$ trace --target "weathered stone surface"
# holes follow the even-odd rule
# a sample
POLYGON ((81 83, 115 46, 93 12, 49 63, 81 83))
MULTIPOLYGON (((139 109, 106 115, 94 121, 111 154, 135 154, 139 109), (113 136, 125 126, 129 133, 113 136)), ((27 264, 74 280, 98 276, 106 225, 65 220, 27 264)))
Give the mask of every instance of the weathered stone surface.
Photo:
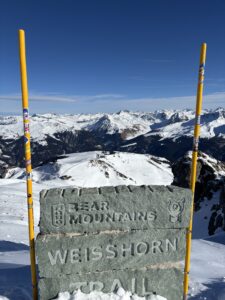
POLYGON ((88 188, 79 189, 75 188, 55 189, 41 191, 40 200, 41 208, 40 229, 41 233, 72 233, 98 232, 106 230, 127 230, 138 229, 161 228, 183 228, 188 226, 190 214, 191 200, 192 195, 191 190, 174 186, 116 186, 118 187, 88 188))
POLYGON ((40 226, 41 232, 36 241, 36 251, 40 275, 39 286, 40 299, 45 300, 53 299, 60 292, 67 291, 71 292, 79 288, 87 294, 94 289, 111 292, 121 286, 125 289, 142 296, 146 296, 155 293, 165 296, 169 300, 182 300, 182 289, 183 275, 181 270, 177 268, 177 263, 185 258, 185 234, 189 221, 192 195, 190 190, 173 186, 113 186, 100 188, 79 188, 53 189, 41 192, 41 215, 40 226))
POLYGON ((60 278, 45 278, 39 280, 39 288, 40 300, 47 300, 55 298, 59 292, 67 291, 72 292, 77 289, 80 288, 82 292, 87 293, 93 290, 100 290, 107 293, 115 291, 120 286, 127 290, 137 294, 140 296, 147 296, 155 293, 165 297, 169 300, 182 300, 183 282, 183 274, 181 270, 174 268, 169 269, 160 269, 132 270, 100 272, 95 272, 81 275, 79 274, 72 275, 60 278))
POLYGON ((150 266, 162 263, 178 261, 184 259, 185 253, 185 229, 165 229, 163 230, 155 229, 149 230, 142 230, 127 232, 111 232, 98 234, 84 235, 69 235, 65 236, 61 235, 38 235, 36 242, 36 252, 38 259, 39 272, 41 277, 56 277, 76 273, 84 273, 100 271, 138 268, 150 266))

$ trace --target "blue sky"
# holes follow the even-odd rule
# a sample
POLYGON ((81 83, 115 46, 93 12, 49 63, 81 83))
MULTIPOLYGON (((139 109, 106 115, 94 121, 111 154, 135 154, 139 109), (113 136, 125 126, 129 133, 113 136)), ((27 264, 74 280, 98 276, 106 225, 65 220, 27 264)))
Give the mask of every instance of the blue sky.
POLYGON ((31 113, 53 112, 58 113, 75 113, 112 112, 123 109, 151 111, 156 109, 171 108, 194 108, 197 83, 197 77, 200 47, 202 42, 207 42, 208 46, 206 68, 205 93, 203 108, 212 108, 225 105, 225 0, 188 0, 154 0, 55 0, 23 1, 1 0, 0 8, 0 113, 20 113, 21 109, 17 30, 22 27, 26 32, 28 76, 31 113))

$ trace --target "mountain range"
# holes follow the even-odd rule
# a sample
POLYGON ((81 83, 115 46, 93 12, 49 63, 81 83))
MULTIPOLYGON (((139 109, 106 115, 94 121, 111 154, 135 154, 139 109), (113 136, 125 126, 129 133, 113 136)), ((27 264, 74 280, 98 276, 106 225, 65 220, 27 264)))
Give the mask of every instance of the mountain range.
MULTIPOLYGON (((105 151, 114 151, 140 153, 149 154, 164 157, 172 162, 183 156, 186 152, 192 149, 193 134, 195 115, 194 111, 186 109, 187 110, 167 110, 151 112, 139 112, 121 111, 117 113, 109 114, 95 114, 59 115, 54 114, 32 115, 30 127, 32 140, 32 162, 34 167, 53 161, 61 155, 71 153, 100 150, 105 151)), ((0 116, 0 177, 4 177, 5 171, 8 167, 20 167, 24 166, 23 157, 23 126, 22 117, 18 116, 0 116)), ((214 110, 204 110, 201 119, 201 128, 200 149, 204 152, 220 160, 225 160, 225 108, 218 108, 214 110)))

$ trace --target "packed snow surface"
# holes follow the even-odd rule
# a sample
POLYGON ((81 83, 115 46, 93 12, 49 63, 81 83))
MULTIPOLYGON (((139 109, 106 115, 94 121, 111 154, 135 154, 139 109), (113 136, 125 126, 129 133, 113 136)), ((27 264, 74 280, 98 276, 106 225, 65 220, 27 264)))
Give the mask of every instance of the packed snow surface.
POLYGON ((189 294, 191 299, 196 300, 225 300, 225 236, 224 231, 206 240, 198 239, 193 240, 192 252, 191 263, 191 272, 190 277, 191 277, 189 294))
MULTIPOLYGON (((119 288, 117 292, 118 293, 110 293, 108 294, 100 292, 94 291, 89 294, 88 295, 83 293, 79 290, 75 292, 71 295, 69 292, 60 293, 57 299, 55 300, 143 300, 146 298, 144 297, 140 297, 136 295, 132 295, 131 293, 126 291, 121 288, 119 288)), ((167 299, 158 295, 152 295, 147 299, 150 300, 167 300, 167 299)))
MULTIPOLYGON (((108 154, 101 152, 88 152, 86 153, 72 154, 53 163, 39 167, 34 170, 34 181, 33 188, 35 233, 38 234, 39 210, 39 194, 40 190, 54 187, 70 185, 77 186, 83 186, 129 184, 171 184, 173 178, 171 170, 167 160, 147 155, 142 155, 127 153, 122 153, 108 154)), ((26 184, 23 169, 11 169, 8 174, 8 178, 0 179, 0 295, 0 299, 21 300, 32 300, 30 276, 27 217, 26 190, 26 184)), ((194 232, 198 238, 193 241, 191 264, 190 300, 225 300, 225 237, 224 233, 218 233, 214 236, 209 238, 205 229, 202 231, 203 218, 199 222, 199 215, 195 214, 194 222, 197 222, 194 232)), ((96 298, 89 300, 104 300, 108 299, 113 300, 125 300, 130 299, 139 300, 136 295, 131 297, 129 293, 124 291, 123 295, 114 295, 110 298, 109 294, 105 294, 101 296, 95 294, 96 298)), ((78 292, 74 295, 70 295, 66 293, 59 295, 60 299, 74 299, 83 300, 85 296, 78 292)), ((163 300, 160 296, 151 299, 163 300)), ((214 197, 219 197, 216 193, 214 197)))
MULTIPOLYGON (((142 135, 159 135, 163 138, 171 138, 175 139, 184 136, 188 136, 193 137, 193 128, 195 116, 195 112, 187 109, 185 110, 166 110, 151 112, 138 112, 122 111, 118 113, 108 114, 87 114, 67 115, 45 114, 41 115, 37 114, 31 116, 31 135, 33 140, 46 145, 46 136, 53 136, 57 133, 67 131, 75 132, 79 130, 84 130, 102 132, 109 134, 120 133, 124 139, 130 139, 142 135)), ((201 138, 210 138, 216 136, 225 136, 225 108, 218 108, 214 110, 203 110, 201 120, 201 138)), ((0 116, 0 135, 4 139, 10 139, 22 137, 23 124, 21 116, 0 116)))

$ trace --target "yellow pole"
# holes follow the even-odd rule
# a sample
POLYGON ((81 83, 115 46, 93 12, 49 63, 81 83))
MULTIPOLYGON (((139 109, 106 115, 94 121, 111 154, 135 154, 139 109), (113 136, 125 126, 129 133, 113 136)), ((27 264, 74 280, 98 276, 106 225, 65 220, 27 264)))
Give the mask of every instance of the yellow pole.
POLYGON ((196 179, 197 164, 198 154, 198 144, 200 133, 200 118, 202 107, 203 90, 204 76, 204 72, 206 56, 206 52, 207 46, 204 42, 201 47, 200 62, 198 80, 197 96, 196 103, 195 125, 194 132, 193 148, 192 157, 192 165, 190 183, 190 187, 192 191, 192 201, 191 216, 189 226, 187 229, 186 238, 186 256, 185 260, 184 279, 184 287, 183 300, 187 299, 189 279, 190 265, 191 248, 192 232, 193 223, 194 203, 194 198, 196 179))
POLYGON ((37 285, 36 266, 35 254, 34 231, 34 223, 33 210, 32 187, 32 181, 31 174, 32 170, 31 161, 30 135, 29 124, 28 99, 27 71, 26 66, 26 58, 25 39, 25 35, 24 30, 19 30, 19 49, 20 63, 21 81, 22 99, 23 113, 24 135, 24 140, 25 160, 26 166, 27 188, 27 194, 28 216, 29 235, 30 251, 31 275, 32 281, 33 299, 36 300, 38 299, 37 285))

